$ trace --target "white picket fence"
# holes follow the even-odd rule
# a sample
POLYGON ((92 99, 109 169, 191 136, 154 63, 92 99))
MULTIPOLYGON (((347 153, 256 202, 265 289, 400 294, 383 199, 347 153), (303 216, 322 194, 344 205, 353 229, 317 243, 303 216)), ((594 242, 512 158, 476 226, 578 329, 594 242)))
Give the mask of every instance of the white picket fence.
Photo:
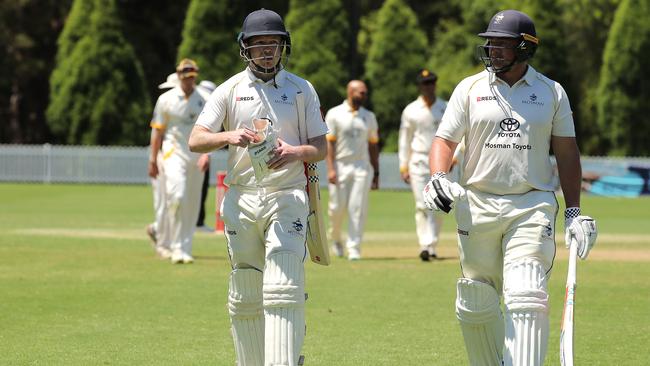
MULTIPOLYGON (((7 145, 0 144, 0 182, 67 183, 118 184, 150 184, 147 173, 148 147, 69 146, 45 145, 7 145)), ((583 171, 602 176, 626 178, 631 175, 629 168, 638 167, 650 169, 650 158, 582 157, 583 171)), ((381 153, 380 158, 380 188, 385 189, 406 190, 411 188, 401 180, 399 173, 397 153, 381 153)), ((211 185, 215 184, 217 171, 226 170, 227 155, 225 151, 216 151, 211 155, 211 185)), ((322 161, 319 166, 322 187, 326 185, 326 166, 322 161)))

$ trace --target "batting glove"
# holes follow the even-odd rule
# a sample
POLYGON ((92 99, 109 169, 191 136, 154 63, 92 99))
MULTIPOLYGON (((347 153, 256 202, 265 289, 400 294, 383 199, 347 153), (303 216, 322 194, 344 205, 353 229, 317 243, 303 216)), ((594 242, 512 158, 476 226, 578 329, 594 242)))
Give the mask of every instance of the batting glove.
POLYGON ((597 238, 597 229, 595 220, 588 216, 580 216, 580 208, 576 207, 572 207, 565 210, 565 237, 566 247, 569 248, 572 239, 575 239, 577 243, 578 255, 582 260, 586 259, 597 238))
POLYGON ((437 172, 432 177, 423 190, 424 203, 428 209, 438 211, 444 211, 445 213, 449 213, 453 207, 454 201, 466 197, 466 190, 457 183, 447 180, 445 172, 437 172))

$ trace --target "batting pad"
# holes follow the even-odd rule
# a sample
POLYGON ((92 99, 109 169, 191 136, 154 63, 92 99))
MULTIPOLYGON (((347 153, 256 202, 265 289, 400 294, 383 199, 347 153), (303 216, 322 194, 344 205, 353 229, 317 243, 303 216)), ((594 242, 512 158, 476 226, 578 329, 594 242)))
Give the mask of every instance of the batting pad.
POLYGON ((237 361, 238 366, 264 366, 264 320, 262 308, 262 284, 263 276, 261 272, 255 269, 236 269, 231 272, 229 287, 228 306, 231 323, 237 361))
POLYGON ((504 365, 509 366, 539 366, 543 365, 547 349, 549 329, 547 281, 544 268, 539 261, 527 259, 507 267, 504 274, 504 299, 506 314, 505 346, 504 365))
POLYGON ((470 364, 474 366, 502 366, 502 361, 504 330, 503 316, 501 312, 498 294, 493 287, 485 283, 465 278, 460 278, 457 283, 456 315, 460 323, 470 364))
POLYGON ((266 326, 265 333, 265 366, 297 366, 300 358, 300 353, 305 334, 305 323, 304 308, 305 302, 304 279, 304 270, 302 258, 291 252, 278 252, 268 256, 264 272, 263 299, 266 326))

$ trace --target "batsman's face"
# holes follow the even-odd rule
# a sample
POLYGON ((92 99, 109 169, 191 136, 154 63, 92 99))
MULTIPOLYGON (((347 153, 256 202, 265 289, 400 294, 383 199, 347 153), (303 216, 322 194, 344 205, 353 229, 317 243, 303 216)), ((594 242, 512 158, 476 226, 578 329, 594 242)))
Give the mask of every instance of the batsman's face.
POLYGON ((282 40, 281 36, 275 35, 265 35, 263 36, 257 36, 253 37, 249 40, 247 45, 252 59, 257 65, 267 69, 273 68, 279 62, 281 55, 281 50, 282 40))
POLYGON ((489 38, 487 48, 488 46, 488 54, 492 63, 495 68, 500 68, 506 66, 510 64, 515 60, 516 56, 515 49, 518 45, 519 41, 515 39, 503 38, 489 38))

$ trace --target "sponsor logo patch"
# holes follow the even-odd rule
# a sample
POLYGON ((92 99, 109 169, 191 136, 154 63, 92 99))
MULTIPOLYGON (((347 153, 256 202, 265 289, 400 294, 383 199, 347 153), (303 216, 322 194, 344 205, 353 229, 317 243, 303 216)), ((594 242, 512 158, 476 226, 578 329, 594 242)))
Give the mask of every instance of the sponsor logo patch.
POLYGON ((299 236, 302 237, 303 235, 303 230, 304 226, 301 221, 298 217, 296 220, 292 222, 292 229, 288 230, 288 233, 295 236, 299 236))
POLYGON ((235 100, 238 101, 253 101, 254 99, 254 97, 252 96, 237 96, 235 100))
POLYGON ((462 231, 459 227, 457 230, 457 233, 460 235, 466 236, 469 236, 469 231, 463 230, 462 231))
POLYGON ((497 100, 496 96, 478 96, 476 99, 477 102, 486 101, 488 101, 497 100))
POLYGON ((534 93, 530 95, 528 100, 522 100, 522 103, 525 104, 540 106, 543 106, 544 104, 543 102, 539 101, 537 101, 538 98, 534 93))

